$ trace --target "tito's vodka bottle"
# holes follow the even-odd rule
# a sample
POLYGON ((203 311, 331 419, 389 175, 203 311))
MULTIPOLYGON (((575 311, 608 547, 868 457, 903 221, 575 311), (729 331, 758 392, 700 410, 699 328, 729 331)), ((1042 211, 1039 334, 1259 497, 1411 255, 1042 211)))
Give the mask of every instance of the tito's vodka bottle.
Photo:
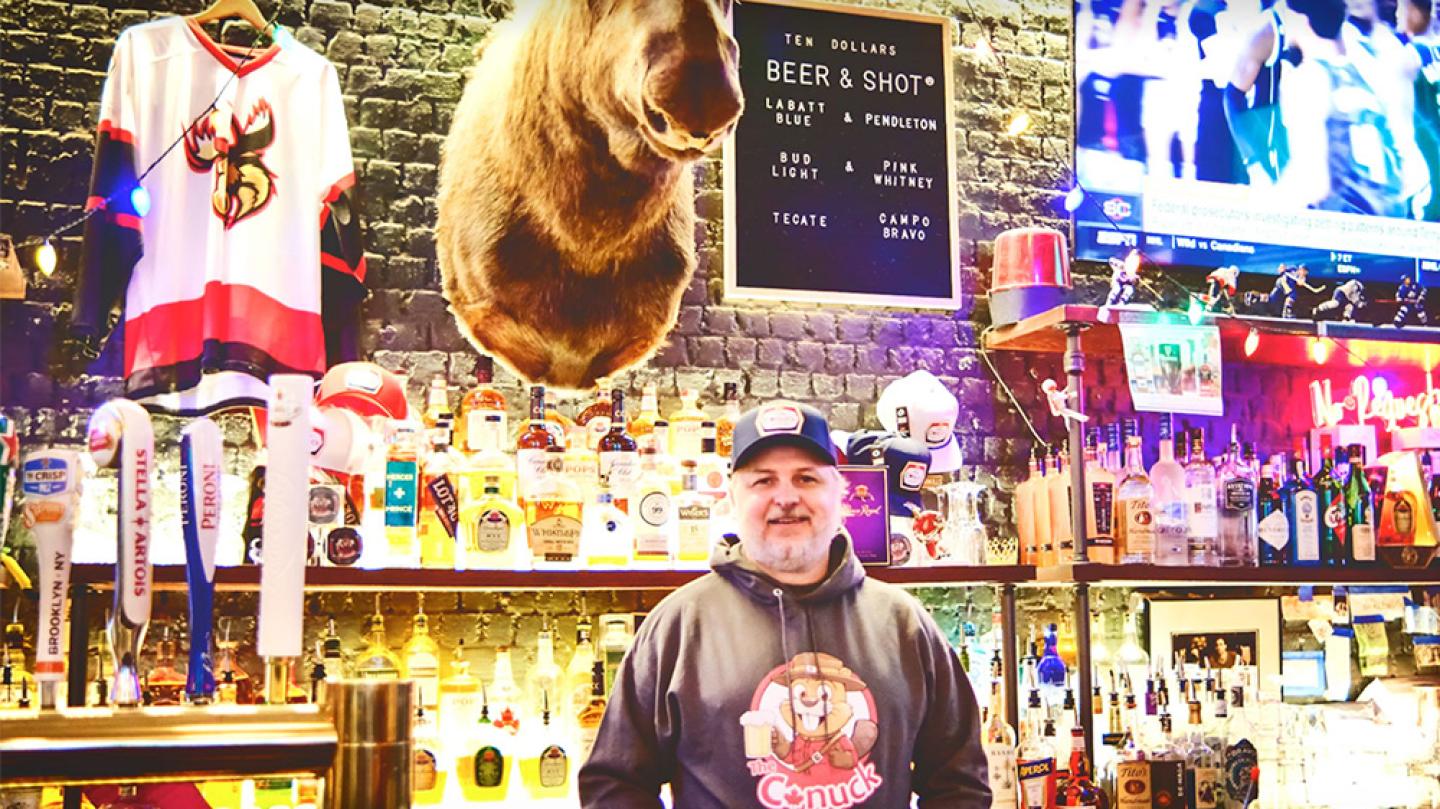
POLYGON ((1190 562, 1190 550, 1188 542, 1189 514, 1187 510, 1185 470, 1175 461, 1172 419, 1168 415, 1160 420, 1159 460, 1151 467, 1149 476, 1153 492, 1150 504, 1155 536, 1154 562, 1159 565, 1182 566, 1190 562))
POLYGON ((1154 560, 1155 542, 1155 528, 1152 513, 1152 502, 1154 490, 1143 466, 1141 442, 1139 436, 1129 436, 1125 452, 1125 468, 1116 499, 1116 522, 1119 534, 1117 542, 1124 563, 1149 564, 1154 560))

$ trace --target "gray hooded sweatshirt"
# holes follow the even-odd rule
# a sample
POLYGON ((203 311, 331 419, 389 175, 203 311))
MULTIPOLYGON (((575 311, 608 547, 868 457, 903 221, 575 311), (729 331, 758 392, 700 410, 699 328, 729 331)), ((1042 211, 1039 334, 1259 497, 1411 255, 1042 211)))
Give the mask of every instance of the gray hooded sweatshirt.
POLYGON ((676 809, 828 809, 908 807, 914 792, 921 808, 982 809, 991 803, 975 698, 957 657, 924 607, 900 588, 868 578, 845 537, 832 542, 829 572, 820 584, 805 589, 781 585, 760 572, 742 552, 738 538, 728 536, 711 555, 712 572, 670 594, 647 616, 620 668, 594 748, 578 777, 582 806, 597 809, 658 808, 660 784, 670 782, 676 809))

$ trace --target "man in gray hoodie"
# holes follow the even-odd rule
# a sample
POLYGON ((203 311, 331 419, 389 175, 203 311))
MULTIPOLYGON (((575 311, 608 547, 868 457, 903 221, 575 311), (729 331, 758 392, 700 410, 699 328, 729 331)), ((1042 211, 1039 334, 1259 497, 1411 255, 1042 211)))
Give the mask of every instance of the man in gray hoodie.
POLYGON ((922 808, 982 809, 991 805, 976 701, 957 657, 932 619, 915 599, 897 587, 868 578, 841 528, 843 484, 824 416, 808 405, 776 400, 743 415, 734 430, 730 494, 739 536, 727 536, 712 553, 712 572, 669 595, 647 616, 621 666, 592 753, 578 775, 582 806, 595 809, 659 808, 661 784, 671 783, 676 809, 831 809, 908 807, 914 794, 922 808))

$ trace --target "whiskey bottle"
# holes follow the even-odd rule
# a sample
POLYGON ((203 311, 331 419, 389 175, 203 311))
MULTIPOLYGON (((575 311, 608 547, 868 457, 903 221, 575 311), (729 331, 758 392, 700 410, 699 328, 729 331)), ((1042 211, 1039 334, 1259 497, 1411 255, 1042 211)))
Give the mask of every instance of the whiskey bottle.
POLYGON ((627 432, 623 391, 615 389, 611 398, 612 407, 609 431, 597 442, 599 483, 609 489, 616 507, 629 513, 629 500, 634 494, 634 488, 639 479, 640 471, 637 441, 627 432))
POLYGON ((424 593, 417 593, 417 611, 412 620, 412 632, 403 649, 404 658, 404 677, 415 682, 419 697, 417 703, 433 710, 437 706, 440 693, 439 647, 430 635, 428 624, 428 617, 424 611, 424 593))
POLYGON ((1304 458, 1297 454, 1294 463, 1294 472, 1284 489, 1284 506, 1288 516, 1290 533, 1290 563, 1299 566, 1317 566, 1321 564, 1319 497, 1307 475, 1304 458))
POLYGON ((738 393, 738 384, 734 382, 726 382, 723 387, 722 404, 722 414, 716 419, 717 439, 717 452, 720 456, 728 461, 732 454, 733 444, 733 432, 735 424, 739 419, 741 415, 738 393))
POLYGON ((517 438, 516 453, 518 499, 523 503, 528 499, 544 474, 548 449, 560 445, 554 434, 546 426, 545 388, 537 385, 531 387, 529 420, 517 438))
POLYGON ((1188 535, 1189 539, 1189 563, 1196 566, 1213 566, 1216 562, 1216 548, 1218 535, 1217 486, 1215 470, 1206 456, 1203 428, 1198 428, 1192 433, 1190 460, 1184 468, 1186 496, 1189 507, 1188 535))
POLYGON ((602 378, 597 381, 597 388, 594 401, 583 409, 576 417, 574 424, 584 432, 584 446, 593 452, 598 450, 598 442, 610 431, 612 408, 610 383, 608 379, 602 378))
POLYGON ((1219 471, 1217 485, 1219 500, 1219 563, 1227 567, 1253 567, 1258 563, 1256 483, 1249 466, 1241 456, 1239 443, 1232 426, 1232 438, 1229 450, 1219 471))
POLYGON ((498 416, 498 433, 495 437, 495 447, 507 445, 508 433, 506 426, 507 402, 503 395, 493 387, 493 359, 484 355, 478 355, 475 368, 476 386, 466 393, 462 399, 460 409, 462 433, 465 437, 465 450, 470 453, 483 451, 482 437, 483 431, 493 429, 488 423, 490 416, 498 416))
MULTIPOLYGON (((511 779, 514 733, 508 728, 499 728, 491 719, 491 710, 487 692, 482 685, 480 715, 471 730, 459 740, 460 755, 456 759, 456 773, 462 795, 468 803, 508 803, 511 779)), ((497 649, 497 670, 499 658, 497 649)))
POLYGON ((1115 475, 1100 463, 1104 447, 1100 440, 1101 429, 1096 428, 1090 432, 1085 449, 1086 488, 1087 492, 1086 501, 1087 557, 1090 561, 1105 564, 1114 564, 1118 561, 1114 525, 1115 475))
POLYGON ((425 410, 422 415, 422 423, 427 430, 434 429, 443 421, 453 423, 454 418, 449 403, 449 389, 447 380, 443 372, 432 375, 427 393, 425 410))
POLYGON ((1153 559, 1156 565, 1183 566, 1190 563, 1190 548, 1188 540, 1190 527, 1185 470, 1175 461, 1172 419, 1167 415, 1159 421, 1159 458, 1148 473, 1153 492, 1150 507, 1155 540, 1153 559))
POLYGON ((675 499, 677 545, 676 568, 703 570, 708 567, 710 548, 710 523, 714 498, 698 492, 698 478, 695 461, 685 459, 682 463, 682 491, 675 499))
POLYGON ((636 439, 652 434, 654 425, 660 418, 656 385, 648 384, 643 387, 640 411, 627 423, 627 428, 630 435, 636 439))
POLYGON ((593 748, 598 730, 608 703, 605 684, 604 665, 602 661, 596 660, 592 662, 589 678, 590 684, 588 698, 576 715, 575 721, 578 732, 578 744, 576 752, 576 765, 583 765, 593 748))
POLYGON ((479 497, 483 492, 487 478, 494 477, 501 495, 510 500, 516 500, 516 461, 514 456, 503 448, 510 445, 503 440, 503 418, 501 414, 486 411, 478 421, 478 426, 473 437, 476 449, 467 456, 462 476, 465 483, 462 495, 467 499, 479 497))
POLYGON ((552 724, 550 705, 547 699, 542 706, 539 724, 532 723, 522 747, 518 763, 522 781, 530 798, 533 802, 566 798, 569 792, 571 775, 570 758, 567 746, 557 728, 552 724))
POLYGON ((1132 435, 1127 439, 1124 474, 1116 496, 1116 522, 1118 534, 1117 543, 1121 553, 1121 560, 1127 564, 1150 564, 1154 561, 1155 535, 1151 506, 1154 490, 1143 466, 1140 437, 1132 435))
POLYGON ((158 652, 156 665, 150 672, 146 679, 146 704, 150 706, 182 705, 186 680, 185 676, 176 668, 176 654, 175 643, 171 636, 171 627, 167 624, 163 630, 158 652))
POLYGON ((456 564, 457 569, 470 570, 521 570, 530 568, 530 554, 526 539, 525 512, 513 501, 502 493, 498 476, 491 475, 486 477, 481 498, 466 504, 461 511, 456 564))
POLYGON ((559 409, 556 393, 552 390, 547 390, 544 395, 545 411, 545 428, 552 433, 557 444, 563 447, 567 445, 567 440, 574 430, 576 424, 559 409))
POLYGON ((581 532, 583 525, 583 499, 579 488, 564 472, 564 450, 556 444, 545 453, 548 458, 542 473, 525 505, 527 535, 535 569, 573 569, 577 567, 581 532))
POLYGON ((1365 471, 1364 449, 1360 444, 1349 446, 1349 474, 1344 486, 1344 495, 1346 514, 1346 528, 1349 539, 1349 563, 1359 566, 1372 565, 1376 560, 1375 518, 1372 495, 1365 471))
MULTIPOLYGON (((596 653, 592 639, 592 625, 588 617, 582 615, 577 621, 575 649, 566 667, 563 691, 566 704, 557 707, 568 712, 568 717, 578 717, 589 702, 592 689, 592 671, 597 660, 596 653)), ((603 667, 602 669, 602 689, 603 687, 603 667)))
POLYGON ((448 774, 441 751, 441 742, 433 709, 427 711, 422 702, 434 700, 424 694, 424 687, 417 685, 417 706, 412 725, 413 753, 412 780, 412 805, 423 806, 433 806, 442 804, 448 774))
POLYGON ((717 451, 717 428, 714 422, 707 421, 702 423, 701 452, 696 462, 697 492, 710 496, 713 501, 726 498, 728 487, 728 456, 722 457, 717 451))

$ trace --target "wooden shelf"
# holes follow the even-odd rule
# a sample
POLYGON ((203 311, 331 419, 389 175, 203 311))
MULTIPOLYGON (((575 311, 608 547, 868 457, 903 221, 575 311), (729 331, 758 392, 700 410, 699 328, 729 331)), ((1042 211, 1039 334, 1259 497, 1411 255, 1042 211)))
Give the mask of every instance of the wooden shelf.
MULTIPOLYGON (((1347 370, 1364 366, 1428 370, 1440 366, 1440 328, 1396 328, 1327 321, 1291 320, 1267 317, 1203 315, 1197 325, 1216 325, 1220 330, 1224 361, 1347 370), (1326 338, 1333 343, 1323 365, 1316 365, 1308 347, 1314 338, 1326 338), (1242 347, 1252 327, 1262 334, 1254 354, 1247 357, 1242 347)), ((1118 324, 1189 325, 1189 319, 1182 314, 1129 309, 1111 310, 1106 321, 1101 321, 1099 306, 1063 305, 987 333, 984 342, 987 349, 1064 353, 1067 327, 1082 327, 1081 348, 1092 356, 1120 357, 1124 354, 1118 324)))
MULTIPOLYGON (((705 571, 644 570, 564 571, 459 571, 440 569, 393 569, 371 570, 351 568, 311 567, 306 569, 306 590, 310 592, 344 591, 491 590, 670 590, 702 576, 705 571)), ((921 568, 867 568, 867 574, 879 580, 905 585, 943 585, 1029 582, 1035 580, 1034 566, 941 566, 921 568)), ((259 567, 250 565, 216 568, 216 589, 231 591, 253 591, 259 589, 259 567)), ((113 586, 114 566, 107 564, 79 564, 72 567, 72 582, 107 588, 113 586)), ((156 589, 184 589, 185 571, 182 565, 156 565, 152 571, 156 589)))
POLYGON ((1433 565, 1423 569, 1398 569, 1384 566, 1360 568, 1304 567, 1250 567, 1242 568, 1143 565, 1109 565, 1089 563, 1038 568, 1035 579, 1037 583, 1062 585, 1076 583, 1103 585, 1134 586, 1149 584, 1186 584, 1198 586, 1299 585, 1372 584, 1440 584, 1440 566, 1433 565))

